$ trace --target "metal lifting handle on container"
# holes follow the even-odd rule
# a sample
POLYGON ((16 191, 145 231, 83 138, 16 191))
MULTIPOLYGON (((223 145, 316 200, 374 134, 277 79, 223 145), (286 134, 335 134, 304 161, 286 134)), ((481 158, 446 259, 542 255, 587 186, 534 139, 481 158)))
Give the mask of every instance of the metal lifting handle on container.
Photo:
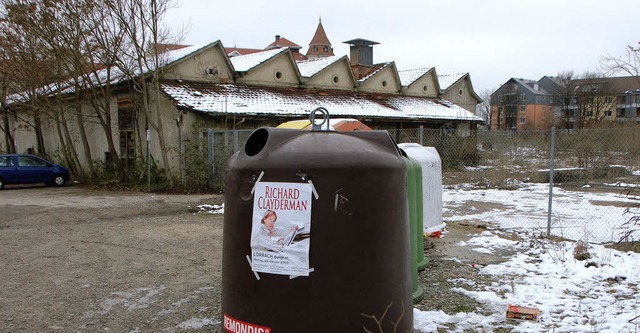
POLYGON ((329 113, 327 109, 323 107, 318 107, 311 112, 309 116, 309 119, 312 125, 312 131, 320 131, 322 130, 327 131, 331 131, 329 121, 330 117, 329 113), (315 122, 316 116, 318 113, 322 115, 322 122, 318 123, 315 122), (326 125, 326 129, 321 128, 325 123, 326 125))

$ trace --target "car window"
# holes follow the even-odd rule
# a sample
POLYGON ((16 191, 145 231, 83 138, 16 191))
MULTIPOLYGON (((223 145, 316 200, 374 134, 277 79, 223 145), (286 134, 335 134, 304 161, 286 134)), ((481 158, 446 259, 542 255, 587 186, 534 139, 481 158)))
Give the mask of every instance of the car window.
POLYGON ((13 159, 12 157, 4 156, 5 157, 0 157, 0 167, 8 167, 13 166, 13 159))
POLYGON ((42 160, 38 159, 28 156, 19 156, 18 158, 18 162, 19 166, 46 166, 46 162, 42 160))

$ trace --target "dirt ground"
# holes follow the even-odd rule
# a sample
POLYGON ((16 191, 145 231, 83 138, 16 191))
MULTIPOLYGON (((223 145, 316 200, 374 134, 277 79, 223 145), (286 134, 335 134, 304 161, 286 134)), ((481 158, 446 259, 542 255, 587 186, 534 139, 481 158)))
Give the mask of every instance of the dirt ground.
POLYGON ((222 215, 195 213, 197 204, 222 204, 222 197, 215 195, 170 195, 96 190, 78 186, 52 188, 39 187, 8 187, 0 193, 0 332, 146 332, 213 331, 219 312, 222 241, 222 215))
MULTIPOLYGON (((222 204, 222 195, 187 195, 155 194, 94 189, 76 185, 58 188, 36 186, 26 187, 8 187, 0 193, 0 332, 217 332, 220 318, 222 231, 223 215, 198 212, 197 206, 203 204, 222 204)), ((450 313, 472 310, 479 305, 459 294, 450 291, 449 280, 456 278, 482 279, 472 265, 483 265, 502 260, 500 255, 486 255, 455 245, 484 229, 470 226, 450 225, 444 238, 425 241, 429 266, 419 274, 425 297, 416 307, 425 310, 441 310, 450 313), (460 261, 448 260, 455 257, 460 261)))

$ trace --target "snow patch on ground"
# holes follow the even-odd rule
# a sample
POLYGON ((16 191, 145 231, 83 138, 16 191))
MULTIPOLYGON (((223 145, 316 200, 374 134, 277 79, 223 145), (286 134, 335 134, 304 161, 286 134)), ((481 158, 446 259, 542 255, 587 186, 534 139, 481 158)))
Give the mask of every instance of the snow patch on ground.
POLYGON ((224 203, 220 205, 208 205, 206 204, 197 206, 200 212, 206 212, 210 214, 224 214, 224 203))
POLYGON ((219 326, 220 322, 221 321, 209 318, 195 318, 195 317, 188 320, 184 321, 177 325, 177 328, 184 330, 195 330, 202 329, 208 326, 212 326, 216 327, 219 326))
POLYGON ((590 258, 581 261, 574 258, 577 242, 563 242, 555 243, 547 239, 518 242, 501 238, 489 232, 480 235, 457 245, 462 246, 481 246, 485 249, 494 249, 509 246, 519 246, 522 250, 503 263, 479 267, 480 273, 492 276, 495 282, 486 286, 460 281, 462 286, 451 289, 484 304, 481 312, 491 314, 465 313, 449 315, 441 311, 421 311, 414 308, 414 323, 419 332, 435 332, 438 328, 453 332, 475 331, 492 332, 497 327, 510 327, 516 332, 639 332, 640 326, 640 257, 638 253, 617 251, 600 245, 587 245, 590 258), (508 304, 539 308, 541 312, 538 322, 524 322, 506 319, 505 315, 508 304))

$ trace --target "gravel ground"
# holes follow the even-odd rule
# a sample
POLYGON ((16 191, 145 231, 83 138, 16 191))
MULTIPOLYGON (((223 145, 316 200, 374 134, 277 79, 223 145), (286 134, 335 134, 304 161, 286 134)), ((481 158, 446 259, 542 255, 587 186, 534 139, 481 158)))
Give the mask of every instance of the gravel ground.
POLYGON ((0 332, 177 332, 192 328, 192 332, 214 332, 211 319, 218 318, 220 293, 222 237, 222 215, 194 214, 197 204, 221 203, 222 197, 211 195, 163 195, 95 190, 77 186, 59 188, 37 187, 14 187, 0 191, 0 317, 0 332))
MULTIPOLYGON (((10 187, 0 192, 0 306, 0 332, 216 332, 220 316, 222 232, 222 216, 198 211, 197 206, 203 204, 221 204, 224 198, 219 195, 184 195, 139 193, 94 189, 78 186, 58 188, 33 186, 29 187, 10 187)), ((451 279, 462 278, 489 284, 488 278, 477 274, 477 266, 503 260, 500 254, 493 256, 478 253, 455 244, 484 229, 471 226, 451 225, 444 238, 424 240, 429 266, 419 274, 425 297, 416 307, 423 310, 442 310, 449 314, 472 311, 482 312, 480 304, 449 289, 462 286, 451 279)))
MULTIPOLYGON (((460 293, 452 290, 452 288, 461 288, 473 290, 474 286, 467 282, 472 281, 476 286, 491 285, 491 276, 479 274, 479 268, 489 264, 496 264, 507 260, 507 258, 514 253, 510 250, 501 250, 491 255, 477 252, 466 246, 458 246, 459 242, 468 240, 475 235, 486 230, 482 227, 456 224, 448 224, 446 233, 443 238, 425 238, 425 256, 430 264, 419 275, 419 282, 424 291, 424 299, 413 305, 418 309, 426 311, 434 311, 441 310, 449 315, 472 312, 486 315, 490 315, 479 302, 460 293)), ((511 328, 494 327, 494 333, 510 332, 511 328)), ((447 332, 447 329, 443 329, 438 332, 447 332)))

